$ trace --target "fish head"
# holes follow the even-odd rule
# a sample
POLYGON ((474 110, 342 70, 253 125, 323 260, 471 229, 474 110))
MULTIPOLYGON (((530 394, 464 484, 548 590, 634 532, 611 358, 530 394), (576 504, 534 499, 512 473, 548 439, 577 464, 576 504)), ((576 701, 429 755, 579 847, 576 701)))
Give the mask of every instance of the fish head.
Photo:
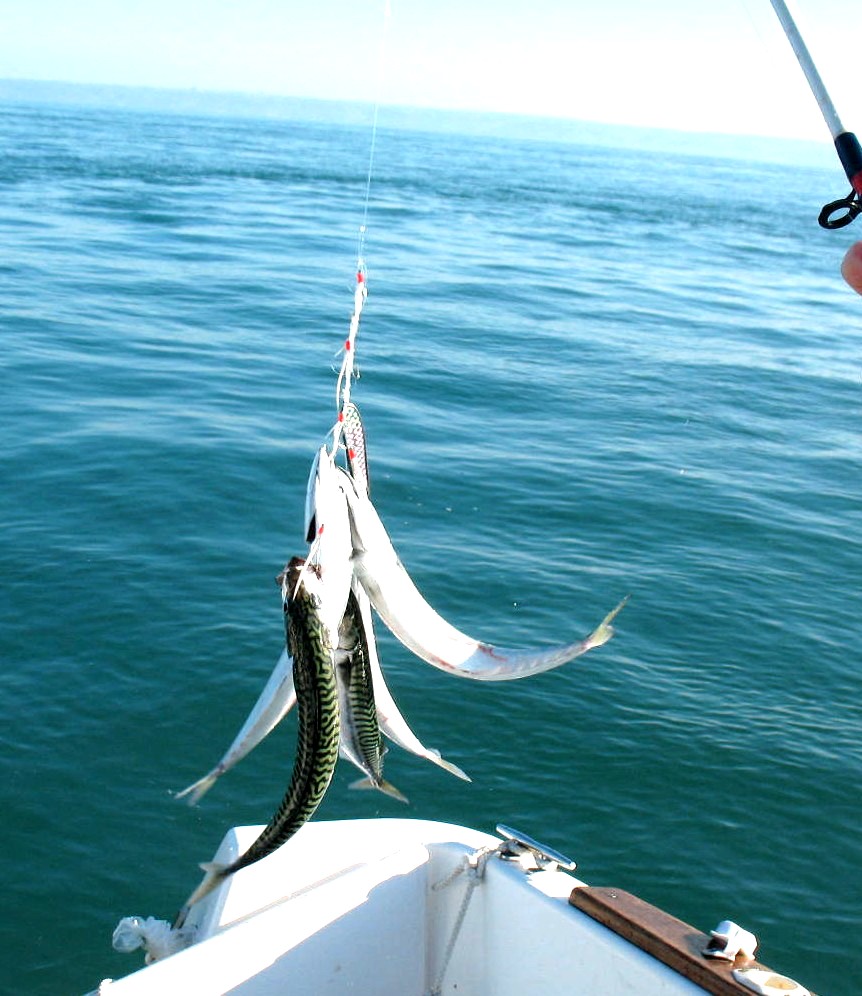
POLYGON ((340 484, 340 475, 332 459, 322 455, 318 465, 318 479, 315 494, 314 518, 317 532, 308 555, 309 561, 317 566, 320 581, 321 617, 333 645, 337 645, 339 628, 347 603, 353 572, 351 557, 353 550, 347 500, 340 484))
POLYGON ((315 519, 316 492, 319 480, 319 470, 321 458, 325 460, 328 456, 325 445, 317 451, 311 465, 306 492, 304 525, 306 542, 312 543, 317 530, 315 519))
POLYGON ((285 607, 289 600, 295 597, 301 585, 308 589, 308 577, 318 578, 319 571, 314 565, 308 564, 304 557, 294 556, 276 578, 276 583, 280 586, 285 607))

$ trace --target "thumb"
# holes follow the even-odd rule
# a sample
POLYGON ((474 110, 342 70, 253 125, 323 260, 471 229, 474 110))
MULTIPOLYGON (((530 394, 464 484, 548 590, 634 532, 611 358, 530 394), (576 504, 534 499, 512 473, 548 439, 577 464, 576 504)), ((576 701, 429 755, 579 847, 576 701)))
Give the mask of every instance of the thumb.
POLYGON ((841 271, 842 275, 848 284, 858 293, 862 294, 862 242, 858 242, 850 247, 845 256, 841 266, 841 271))

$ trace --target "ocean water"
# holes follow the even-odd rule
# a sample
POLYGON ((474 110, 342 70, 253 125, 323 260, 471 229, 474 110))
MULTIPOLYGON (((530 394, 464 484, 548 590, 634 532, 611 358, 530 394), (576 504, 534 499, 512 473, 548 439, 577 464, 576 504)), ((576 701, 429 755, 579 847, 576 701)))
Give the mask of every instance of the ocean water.
MULTIPOLYGON (((762 960, 833 996, 862 992, 860 791, 862 787, 862 441, 862 302, 842 284, 837 266, 854 232, 823 233, 814 220, 822 202, 844 193, 840 171, 662 153, 382 129, 378 136, 366 247, 370 291, 356 351, 362 376, 353 389, 368 431, 373 497, 405 564, 433 606, 466 632, 507 645, 540 645, 584 635, 627 593, 613 642, 554 672, 503 685, 462 681, 425 666, 381 631, 383 663, 401 707, 422 739, 472 774, 470 785, 394 748, 386 772, 411 804, 347 790, 354 773, 341 763, 318 819, 408 815, 492 828, 503 820, 574 856, 586 881, 628 889, 705 930, 730 917, 758 934, 762 960)), ((274 575, 303 548, 303 501, 309 462, 334 421, 335 372, 350 313, 370 137, 367 127, 14 104, 0 117, 0 358, 2 435, 0 657, 0 838, 5 913, 0 918, 0 989, 34 995, 82 992, 141 963, 111 951, 111 931, 122 915, 172 916, 230 825, 267 822, 290 776, 295 729, 291 718, 192 810, 171 796, 214 764, 246 716, 282 647, 282 612, 274 575)))

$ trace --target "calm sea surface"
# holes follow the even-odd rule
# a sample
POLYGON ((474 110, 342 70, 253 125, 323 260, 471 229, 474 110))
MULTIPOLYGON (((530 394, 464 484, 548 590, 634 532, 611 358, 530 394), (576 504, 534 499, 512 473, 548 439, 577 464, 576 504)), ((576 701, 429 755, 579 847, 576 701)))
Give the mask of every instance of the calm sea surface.
MULTIPOLYGON (((355 772, 341 764, 319 819, 408 815, 492 828, 502 819, 575 856, 586 881, 629 889, 706 930, 728 916, 759 935, 762 959, 831 996, 862 992, 859 932, 862 898, 862 303, 840 281, 837 265, 854 232, 823 233, 814 221, 821 203, 844 192, 840 172, 599 148, 385 131, 379 134, 366 249, 370 292, 357 347, 362 377, 353 390, 368 430, 374 499, 407 567, 434 607, 466 632, 507 645, 539 645, 584 635, 629 592, 613 643, 557 671, 502 686, 460 681, 426 666, 381 633, 383 661, 398 700, 421 738, 472 774, 471 786, 393 748, 386 772, 412 800, 408 809, 381 795, 347 791, 355 772)), ((291 719, 192 810, 171 796, 215 763, 245 717, 282 648, 282 609, 274 578, 289 556, 304 552, 302 515, 308 463, 333 422, 335 373, 352 306, 353 274, 368 158, 369 130, 291 122, 7 105, 0 120, 0 427, 0 565, 0 836, 4 912, 0 920, 0 989, 32 996, 83 992, 140 964, 111 950, 111 930, 124 914, 172 916, 230 825, 268 821, 292 768, 295 726, 291 719)))

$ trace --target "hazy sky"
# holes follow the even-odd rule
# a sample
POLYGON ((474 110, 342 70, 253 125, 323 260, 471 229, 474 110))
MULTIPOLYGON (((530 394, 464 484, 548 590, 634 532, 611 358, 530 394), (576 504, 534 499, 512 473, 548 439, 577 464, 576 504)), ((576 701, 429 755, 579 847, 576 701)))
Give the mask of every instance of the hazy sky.
MULTIPOLYGON (((828 139, 826 127, 767 0, 518 0, 392 0, 388 19, 384 0, 71 0, 0 0, 0 77, 223 90, 342 99, 374 100, 383 66, 381 94, 384 103, 525 113, 691 130, 828 139)), ((861 0, 796 0, 791 7, 846 128, 862 132, 862 55, 856 43, 862 24, 861 0)))

